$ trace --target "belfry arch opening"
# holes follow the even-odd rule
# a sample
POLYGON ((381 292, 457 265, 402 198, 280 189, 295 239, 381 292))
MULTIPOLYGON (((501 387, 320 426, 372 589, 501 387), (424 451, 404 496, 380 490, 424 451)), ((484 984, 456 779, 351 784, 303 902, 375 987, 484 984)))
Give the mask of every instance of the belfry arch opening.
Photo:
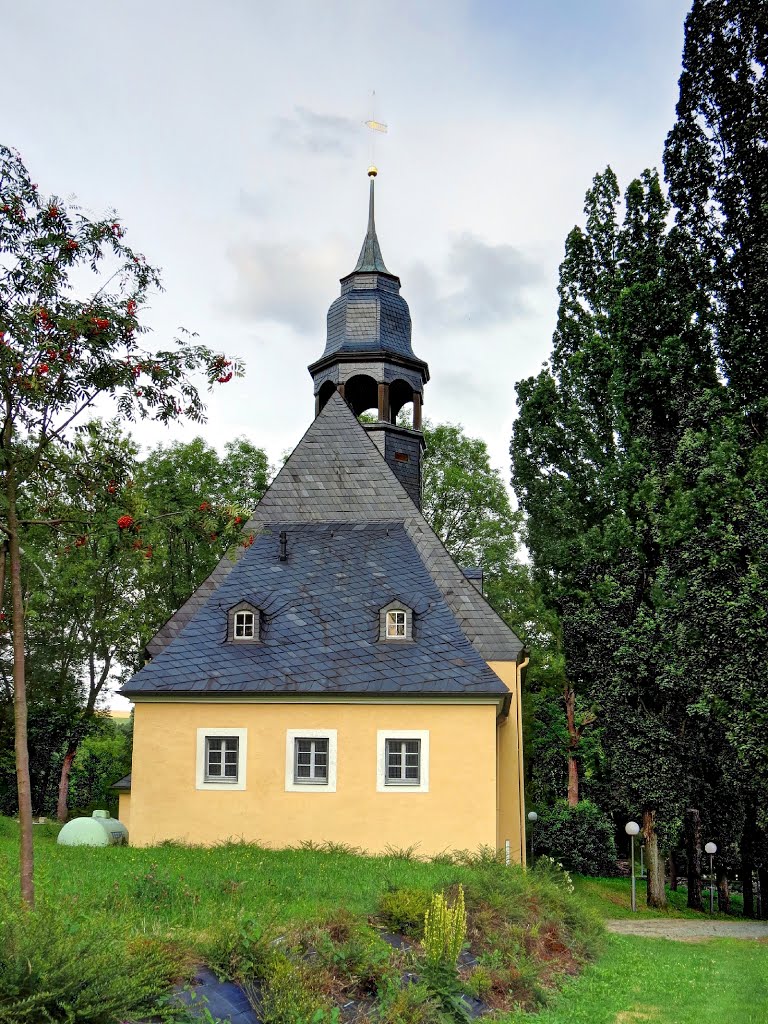
POLYGON ((356 416, 360 415, 370 409, 378 409, 378 386, 373 377, 363 374, 359 374, 349 378, 344 387, 344 397, 356 416))
POLYGON ((317 407, 316 412, 319 413, 327 403, 330 398, 336 390, 336 385, 331 381, 325 381, 321 386, 317 396, 317 407))

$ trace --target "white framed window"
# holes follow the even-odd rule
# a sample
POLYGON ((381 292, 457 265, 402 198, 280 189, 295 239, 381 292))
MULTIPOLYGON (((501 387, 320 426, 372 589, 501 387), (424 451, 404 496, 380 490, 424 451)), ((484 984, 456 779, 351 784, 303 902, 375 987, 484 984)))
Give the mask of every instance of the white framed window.
POLYGON ((418 785, 420 781, 421 747, 421 739, 387 738, 385 745, 386 769, 385 784, 390 785, 418 785))
POLYGON ((286 731, 285 787, 286 792, 335 792, 337 771, 337 731, 318 729, 296 729, 286 731))
POLYGON ((386 611, 386 639, 402 639, 406 638, 406 611, 398 609, 386 611))
POLYGON ((229 791, 243 791, 246 787, 247 730, 240 728, 222 728, 213 727, 197 729, 196 776, 196 788, 200 790, 229 791))
POLYGON ((234 640, 240 640, 244 639, 251 640, 255 637, 255 612, 248 610, 242 610, 234 613, 234 640))
POLYGON ((228 626, 227 639, 236 643, 259 643, 261 639, 260 632, 260 612, 258 608, 246 601, 242 601, 228 610, 228 626))
POLYGON ((305 737, 297 737, 294 741, 294 783, 301 784, 326 785, 328 780, 328 739, 324 737, 315 738, 305 737))
POLYGON ((377 792, 413 792, 424 793, 429 792, 429 730, 401 730, 377 730, 377 792))
POLYGON ((408 606, 398 601, 394 601, 379 610, 379 640, 383 642, 405 642, 413 640, 413 612, 408 606))

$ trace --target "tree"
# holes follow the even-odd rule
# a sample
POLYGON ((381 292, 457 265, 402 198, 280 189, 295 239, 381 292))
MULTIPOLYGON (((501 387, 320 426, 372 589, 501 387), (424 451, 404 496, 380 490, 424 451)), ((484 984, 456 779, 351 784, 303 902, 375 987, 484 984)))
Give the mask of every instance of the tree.
POLYGON ((711 329, 724 386, 707 428, 691 439, 681 470, 689 485, 690 498, 682 512, 703 543, 680 546, 676 568, 686 609, 690 642, 680 646, 676 654, 687 673, 697 673, 703 682, 696 705, 699 715, 713 717, 723 729, 732 765, 730 799, 735 795, 744 803, 744 864, 752 861, 750 833, 768 821, 765 793, 768 788, 768 668, 765 657, 766 632, 765 595, 768 578, 768 331, 765 315, 768 281, 768 13, 762 0, 696 0, 687 19, 677 118, 666 144, 665 168, 676 210, 676 228, 699 257, 701 287, 711 301, 702 314, 711 329), (719 672, 706 671, 704 645, 717 642, 719 672))
POLYGON ((656 174, 648 170, 626 190, 623 218, 619 216, 620 191, 611 169, 596 177, 585 204, 586 229, 575 228, 568 237, 559 286, 560 306, 551 361, 538 376, 518 383, 519 415, 512 440, 513 484, 526 516, 526 536, 542 591, 562 623, 565 670, 571 687, 597 708, 614 811, 641 811, 649 861, 649 903, 661 905, 665 900, 659 843, 669 847, 676 832, 690 770, 680 736, 691 725, 686 707, 696 696, 672 685, 667 660, 667 632, 674 605, 666 564, 667 537, 661 531, 663 514, 679 482, 668 473, 677 452, 708 411, 707 396, 719 387, 707 333, 700 327, 701 298, 692 279, 692 260, 679 234, 667 230, 668 207, 656 174))
POLYGON ((0 430, 0 526, 7 539, 12 619, 16 765, 19 809, 21 894, 26 907, 34 901, 31 794, 28 750, 25 648, 25 613, 22 583, 22 548, 27 529, 38 524, 57 525, 43 514, 23 519, 20 513, 21 487, 43 476, 51 446, 66 443, 73 429, 101 396, 114 398, 121 417, 150 416, 162 423, 183 416, 199 421, 203 415, 203 402, 189 374, 202 369, 210 386, 242 372, 241 366, 186 338, 176 339, 171 347, 154 352, 138 344, 147 329, 140 321, 141 308, 152 289, 160 286, 159 273, 124 242, 124 228, 114 216, 94 221, 56 196, 42 197, 18 154, 0 146, 0 430), (88 279, 92 286, 86 295, 83 282, 88 279))
POLYGON ((266 453, 242 436, 226 443, 222 457, 201 438, 151 449, 137 467, 133 486, 137 520, 145 524, 142 535, 151 547, 154 556, 143 563, 141 574, 142 598, 142 647, 212 571, 252 513, 267 486, 270 470, 266 453))
POLYGON ((456 562, 462 567, 482 567, 484 574, 484 592, 491 605, 503 616, 518 617, 520 595, 525 583, 525 569, 517 561, 518 539, 521 517, 512 508, 509 495, 499 472, 491 467, 487 446, 482 440, 468 437, 459 424, 432 424, 427 421, 423 427, 426 449, 423 467, 423 514, 456 562))

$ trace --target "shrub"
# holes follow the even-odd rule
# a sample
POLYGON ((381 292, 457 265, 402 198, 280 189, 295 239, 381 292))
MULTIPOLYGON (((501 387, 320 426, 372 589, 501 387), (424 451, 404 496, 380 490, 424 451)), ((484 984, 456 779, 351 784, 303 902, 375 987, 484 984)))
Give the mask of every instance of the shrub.
POLYGON ((612 875, 616 873, 616 852, 613 822, 595 805, 585 800, 571 808, 564 800, 541 812, 535 828, 534 840, 536 854, 547 854, 570 871, 590 875, 612 875))
POLYGON ((432 996, 427 986, 422 983, 413 983, 400 986, 393 983, 386 986, 382 991, 374 1020, 379 1024, 445 1024, 446 1018, 442 1012, 438 1003, 432 996))
POLYGON ((262 975, 271 955, 271 947, 260 925, 252 920, 240 921, 236 930, 229 926, 215 938, 206 951, 206 958, 209 965, 219 978, 225 980, 248 980, 262 975))
POLYGON ((292 962, 285 954, 275 951, 266 964, 258 983, 245 983, 244 988, 262 1024, 318 1024, 333 1017, 323 995, 315 991, 306 966, 292 962))
POLYGON ((111 1024, 116 1020, 152 1012, 171 980, 186 968, 185 958, 179 950, 168 944, 146 939, 128 941, 111 932, 107 921, 76 926, 47 911, 9 914, 0 923, 0 1023, 5 1024, 62 1024, 76 1021, 80 1024, 111 1024))
POLYGON ((379 897, 379 913, 384 924, 394 932, 405 935, 420 938, 423 933, 424 917, 430 903, 431 895, 428 891, 420 889, 404 887, 405 888, 389 888, 379 897))

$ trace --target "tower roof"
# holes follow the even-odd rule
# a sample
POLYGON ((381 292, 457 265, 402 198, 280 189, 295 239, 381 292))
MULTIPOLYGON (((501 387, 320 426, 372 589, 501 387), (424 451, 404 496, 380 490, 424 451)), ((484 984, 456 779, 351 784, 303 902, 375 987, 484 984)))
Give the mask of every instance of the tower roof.
POLYGON ((363 354, 388 354, 419 363, 411 347, 411 319, 408 304, 400 293, 400 279, 388 270, 384 262, 375 227, 375 168, 370 168, 369 205, 367 230, 356 266, 352 271, 341 279, 341 294, 330 306, 327 317, 327 333, 325 349, 319 360, 310 366, 310 372, 330 357, 363 354))
POLYGON ((365 272, 377 272, 389 274, 383 259, 375 227, 374 203, 375 189, 375 174, 371 168, 370 172, 369 209, 367 231, 357 263, 352 273, 365 272))

